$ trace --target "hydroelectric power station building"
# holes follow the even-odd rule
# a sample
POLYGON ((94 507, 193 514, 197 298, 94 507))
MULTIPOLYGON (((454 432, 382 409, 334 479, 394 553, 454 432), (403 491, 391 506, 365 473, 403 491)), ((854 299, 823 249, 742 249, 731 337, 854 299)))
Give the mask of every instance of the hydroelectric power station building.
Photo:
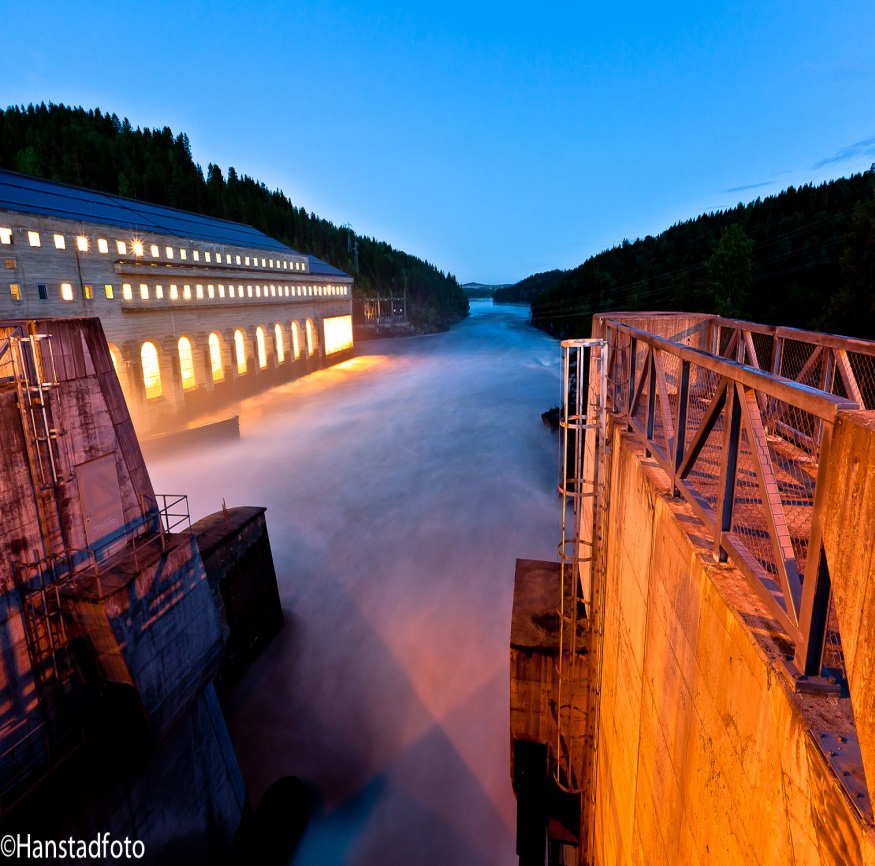
POLYGON ((135 427, 142 433, 159 432, 205 410, 349 357, 352 351, 351 276, 310 255, 299 253, 249 226, 0 170, 0 317, 12 319, 95 316, 101 319, 112 359, 135 427))

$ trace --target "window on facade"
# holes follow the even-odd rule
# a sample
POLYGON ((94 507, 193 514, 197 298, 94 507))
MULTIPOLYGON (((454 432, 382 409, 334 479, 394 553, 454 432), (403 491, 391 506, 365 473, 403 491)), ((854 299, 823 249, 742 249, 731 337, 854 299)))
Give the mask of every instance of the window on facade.
POLYGON ((247 287, 247 293, 248 297, 252 297, 253 295, 253 288, 250 284, 247 287))
POLYGON ((274 267, 274 261, 275 260, 271 259, 269 261, 269 267, 272 268, 274 267))
POLYGON ((16 269, 16 259, 11 257, 5 259, 5 264, 7 269, 16 269))
POLYGON ((216 333, 211 333, 208 338, 211 372, 213 382, 221 382, 224 378, 224 372, 222 363, 220 339, 216 333))
POLYGON ((292 322, 291 328, 292 342, 292 347, 294 358, 297 359, 300 357, 300 352, 299 331, 297 322, 292 322))
POLYGON ((113 288, 112 284, 105 284, 104 288, 105 292, 105 297, 108 299, 113 299, 113 288))
POLYGON ((40 237, 38 231, 28 231, 28 240, 31 247, 40 247, 40 237))
POLYGON ((48 301, 48 291, 47 284, 43 284, 39 283, 41 284, 37 284, 38 298, 42 301, 48 301))
POLYGON ((213 285, 212 284, 208 284, 207 289, 207 294, 209 298, 214 298, 215 296, 215 290, 213 285))
POLYGON ((165 254, 167 259, 173 259, 174 257, 174 251, 172 247, 168 246, 165 249, 165 254))
POLYGON ((20 284, 12 283, 10 286, 10 293, 13 301, 21 301, 21 291, 20 284))
POLYGON ((264 269, 265 268, 267 267, 267 263, 263 258, 261 261, 261 265, 264 269))
POLYGON ((77 237, 77 249, 81 252, 87 252, 89 249, 89 239, 85 236, 81 235, 77 237))
POLYGON ((183 284, 183 299, 187 300, 191 300, 191 286, 187 284, 183 284))
POLYGON ((218 289, 220 298, 224 298, 225 296, 225 289, 223 284, 219 284, 218 289))
POLYGON ((107 240, 102 238, 98 238, 97 243, 99 253, 105 254, 108 253, 108 244, 107 240))
POLYGON ((120 240, 116 242, 117 249, 118 255, 126 255, 127 251, 126 243, 120 240))
POLYGON ((196 284, 196 298, 201 299, 204 297, 203 284, 196 284))
POLYGON ((132 243, 132 250, 135 256, 142 256, 144 253, 144 247, 142 242, 136 241, 132 243))
POLYGON ((245 258, 245 265, 248 266, 249 266, 250 262, 250 258, 251 257, 247 256, 245 258))
POLYGON ((353 345, 352 324, 352 319, 350 315, 325 318, 323 323, 325 336, 324 347, 325 354, 332 354, 349 348, 353 345))
POLYGON ((193 260, 195 261, 199 261, 200 259, 200 255, 198 250, 194 250, 192 253, 193 260))
POLYGON ((179 250, 181 260, 186 260, 187 258, 187 252, 185 249, 181 248, 179 250))
POLYGON ((239 265, 241 264, 241 259, 240 255, 236 255, 236 264, 239 265))
POLYGON ((261 287, 260 285, 256 285, 256 295, 257 297, 261 297, 261 287))
POLYGON ((0 227, 0 244, 8 245, 12 243, 12 232, 11 228, 7 227, 0 227))
POLYGON ((86 284, 84 286, 84 295, 86 300, 93 300, 93 289, 92 285, 86 284))
POLYGON ((61 250, 65 249, 65 238, 63 234, 54 234, 53 239, 55 248, 61 250))
POLYGON ((211 261, 211 252, 206 250, 204 254, 205 258, 205 262, 210 263, 211 261))
POLYGON ((155 289, 155 293, 156 299, 163 299, 164 294, 162 285, 156 285, 155 289))
POLYGON ((284 341, 283 336, 283 327, 279 324, 275 324, 275 346, 276 358, 278 363, 283 363, 285 355, 284 341))
POLYGON ((306 322, 306 339, 308 355, 312 355, 314 351, 314 332, 312 322, 308 319, 306 322))
POLYGON ((263 369, 267 366, 266 343, 264 329, 259 326, 256 330, 256 339, 258 363, 259 367, 263 369))
POLYGON ((178 340, 178 350, 180 366, 180 372, 183 390, 188 390, 196 386, 192 348, 190 340, 184 336, 178 340))
POLYGON ((170 284, 170 300, 178 300, 178 287, 174 284, 170 284))
POLYGON ((222 263, 222 254, 218 251, 216 254, 216 262, 218 263, 222 263))
POLYGON ((143 300, 149 300, 149 290, 147 284, 140 284, 139 289, 140 287, 140 298, 143 300))
POLYGON ((150 247, 150 253, 152 257, 156 258, 160 256, 160 250, 157 244, 151 244, 150 247))
POLYGON ((235 330, 234 339, 236 358, 237 373, 243 376, 247 371, 247 366, 245 352, 245 345, 242 330, 235 330))
POLYGON ((132 294, 132 288, 131 284, 123 284, 122 288, 123 292, 123 300, 132 300, 133 295, 132 294))
POLYGON ((145 392, 147 399, 152 399, 162 396, 162 389, 158 355, 157 349, 153 343, 146 341, 141 348, 141 362, 145 392))

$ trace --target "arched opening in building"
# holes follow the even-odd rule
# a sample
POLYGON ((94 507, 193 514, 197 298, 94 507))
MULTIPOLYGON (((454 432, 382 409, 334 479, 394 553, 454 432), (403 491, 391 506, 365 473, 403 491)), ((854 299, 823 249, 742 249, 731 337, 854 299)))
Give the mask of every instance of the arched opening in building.
POLYGON ((234 339, 236 355, 236 361, 237 371, 240 376, 247 372, 247 365, 245 351, 245 343, 243 334, 241 330, 237 329, 234 334, 234 339))
POLYGON ((221 344, 219 336, 214 332, 209 335, 208 341, 212 381, 215 383, 223 381, 224 377, 224 370, 222 360, 221 344))
POLYGON ((306 342, 308 355, 312 355, 315 349, 314 336, 314 330, 312 322, 309 318, 306 322, 306 342))
POLYGON ((123 367, 123 362, 120 350, 113 344, 108 344, 108 346, 114 371, 118 377, 123 367))
POLYGON ((275 350, 277 363, 284 363, 285 353, 283 330, 282 326, 280 324, 276 324, 274 329, 275 339, 275 350))
POLYGON ((128 393, 129 383, 127 365, 119 348, 113 344, 108 344, 110 355, 114 370, 118 378, 121 388, 123 396, 127 405, 131 407, 131 401, 129 391, 128 393))
POLYGON ((266 343, 264 330, 260 325, 256 330, 256 337, 257 359, 258 365, 260 369, 266 368, 267 364, 266 343))
POLYGON ((183 336, 178 340, 178 351, 182 384, 183 390, 189 390, 196 387, 196 381, 191 341, 187 337, 183 336))
POLYGON ((147 341, 142 345, 141 352, 141 360, 143 379, 146 397, 148 399, 156 398, 162 396, 162 387, 157 347, 151 342, 147 341))
POLYGON ((292 346, 294 359, 298 359, 300 356, 299 327, 297 322, 293 321, 291 325, 292 346))

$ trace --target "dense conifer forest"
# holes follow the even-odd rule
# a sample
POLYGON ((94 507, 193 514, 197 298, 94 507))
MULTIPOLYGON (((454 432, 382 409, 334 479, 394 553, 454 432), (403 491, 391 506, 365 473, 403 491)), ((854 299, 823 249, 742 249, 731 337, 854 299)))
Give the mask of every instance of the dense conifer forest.
POLYGON ((495 294, 497 301, 530 301, 533 323, 558 337, 588 336, 592 313, 610 310, 678 310, 712 312, 767 323, 815 329, 875 339, 875 167, 867 172, 815 186, 792 187, 779 194, 731 209, 700 216, 672 227, 657 236, 624 243, 592 257, 573 270, 539 273, 495 294))
MULTIPOLYGON (((111 114, 60 105, 44 104, 0 110, 0 167, 27 174, 248 224, 301 252, 310 253, 347 272, 354 273, 354 261, 346 229, 295 206, 280 190, 273 191, 249 176, 209 164, 205 172, 192 158, 189 140, 183 132, 176 135, 169 129, 139 129, 111 114)), ((432 265, 374 238, 360 236, 356 295, 408 295, 408 310, 413 323, 424 330, 438 330, 467 314, 468 302, 456 279, 432 265)))

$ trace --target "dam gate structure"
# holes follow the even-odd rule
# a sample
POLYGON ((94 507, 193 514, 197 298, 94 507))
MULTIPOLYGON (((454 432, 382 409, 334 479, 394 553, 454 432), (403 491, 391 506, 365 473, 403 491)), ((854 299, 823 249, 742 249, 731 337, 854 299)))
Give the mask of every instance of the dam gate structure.
POLYGON ((518 806, 517 848, 521 864, 720 863, 874 863, 875 851, 869 781, 875 777, 875 656, 869 649, 875 613, 871 592, 875 524, 875 346, 872 342, 709 316, 668 313, 596 315, 591 340, 563 342, 562 525, 559 564, 518 560, 511 634, 511 761, 518 806))

